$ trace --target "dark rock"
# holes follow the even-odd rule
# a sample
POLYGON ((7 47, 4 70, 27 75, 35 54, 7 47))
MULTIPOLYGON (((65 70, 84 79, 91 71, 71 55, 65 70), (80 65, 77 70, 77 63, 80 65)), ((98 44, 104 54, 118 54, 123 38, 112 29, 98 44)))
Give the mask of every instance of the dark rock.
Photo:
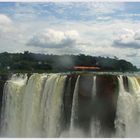
MULTIPOLYGON (((100 121, 101 126, 103 135, 110 134, 111 134, 110 131, 115 131, 114 124, 114 122, 116 114, 116 110, 118 94, 118 81, 116 76, 106 75, 101 75, 97 76, 97 104, 96 114, 98 118, 100 121)), ((108 135, 107 136, 108 138, 108 135)))
POLYGON ((129 92, 128 80, 127 76, 123 76, 123 81, 124 87, 127 92, 129 92))
POLYGON ((90 129, 90 124, 91 122, 93 109, 92 104, 92 94, 93 80, 93 76, 81 75, 79 81, 79 93, 78 108, 78 126, 79 128, 84 130, 84 132, 85 132, 89 135, 88 133, 90 129))
POLYGON ((71 74, 73 75, 68 75, 66 81, 64 91, 63 101, 64 105, 64 129, 68 129, 70 126, 71 115, 72 105, 73 96, 75 85, 77 78, 78 75, 75 75, 71 74))

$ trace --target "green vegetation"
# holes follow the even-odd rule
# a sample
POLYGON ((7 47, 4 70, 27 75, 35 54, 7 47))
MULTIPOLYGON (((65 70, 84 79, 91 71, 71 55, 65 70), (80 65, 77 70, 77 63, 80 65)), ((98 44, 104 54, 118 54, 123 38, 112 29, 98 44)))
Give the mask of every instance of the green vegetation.
POLYGON ((102 57, 98 57, 90 56, 82 54, 76 55, 52 55, 46 54, 48 55, 43 54, 39 54, 31 53, 27 51, 23 52, 25 53, 11 53, 3 52, 5 53, 0 53, 0 73, 6 73, 25 72, 36 72, 40 73, 45 72, 61 72, 74 71, 74 66, 97 66, 101 68, 101 71, 111 71, 128 72, 137 71, 138 69, 129 62, 125 60, 120 60, 117 58, 112 58, 106 57, 108 58, 102 57))

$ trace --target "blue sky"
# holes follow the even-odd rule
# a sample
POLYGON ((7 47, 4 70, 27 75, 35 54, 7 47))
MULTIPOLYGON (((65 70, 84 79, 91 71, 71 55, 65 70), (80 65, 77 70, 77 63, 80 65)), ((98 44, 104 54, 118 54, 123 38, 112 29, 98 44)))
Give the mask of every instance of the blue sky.
POLYGON ((48 16, 53 16, 58 19, 64 20, 75 21, 94 21, 98 20, 98 16, 101 15, 105 17, 110 17, 113 19, 127 19, 129 18, 133 20, 140 20, 140 2, 122 2, 124 3, 118 2, 112 2, 114 3, 106 2, 102 3, 92 2, 76 2, 57 3, 53 2, 39 3, 23 3, 5 2, 0 2, 0 12, 1 14, 5 14, 10 17, 13 18, 18 14, 23 15, 25 14, 27 17, 32 14, 32 15, 35 14, 36 18, 41 18, 42 20, 46 20, 48 16), (96 11, 97 9, 97 12, 93 12, 96 11), (133 16, 129 16, 132 15, 133 13, 133 16))
POLYGON ((71 54, 77 54, 82 53, 90 55, 101 56, 107 56, 112 57, 116 56, 121 59, 122 58, 130 61, 137 66, 140 67, 140 6, 140 2, 78 2, 63 2, 55 3, 57 2, 25 3, 20 3, 8 2, 4 3, 0 2, 0 52, 6 51, 11 52, 22 52, 28 50, 37 53, 71 54))

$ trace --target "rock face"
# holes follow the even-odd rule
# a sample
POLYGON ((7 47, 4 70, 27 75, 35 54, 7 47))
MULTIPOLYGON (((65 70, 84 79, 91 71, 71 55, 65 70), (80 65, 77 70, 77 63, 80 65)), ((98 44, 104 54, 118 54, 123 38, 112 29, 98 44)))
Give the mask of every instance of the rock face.
POLYGON ((107 131, 102 133, 106 134, 110 134, 110 131, 114 131, 114 123, 117 103, 118 93, 118 84, 117 77, 115 76, 108 75, 104 75, 102 76, 98 76, 97 79, 97 101, 96 106, 97 104, 96 113, 98 118, 99 118, 101 125, 102 130, 107 131), (108 130, 108 133, 107 132, 108 130))
POLYGON ((124 87, 127 92, 129 92, 128 81, 128 77, 127 76, 123 76, 123 81, 124 87))
MULTIPOLYGON (((8 80, 9 76, 7 75, 3 75, 5 74, 1 75, 0 76, 0 116, 1 116, 2 106, 3 95, 4 85, 7 80, 8 80)), ((1 124, 1 117, 0 118, 0 126, 1 124)), ((1 132, 1 127, 0 130, 1 132)))
MULTIPOLYGON (((88 74, 88 75, 80 75, 79 81, 78 98, 77 120, 75 121, 75 125, 76 127, 81 129, 85 132, 87 137, 90 137, 91 122, 94 117, 95 119, 99 121, 101 129, 101 132, 104 137, 110 137, 110 135, 114 133, 115 129, 114 126, 114 122, 116 113, 116 109, 118 94, 118 83, 117 76, 109 75, 96 75, 98 76, 88 74), (97 87, 94 87, 95 83, 97 87), (94 81, 94 77, 96 77, 95 79, 94 81), (96 88, 96 90, 92 89, 96 88)), ((68 75, 65 87, 64 100, 64 106, 65 124, 68 128, 70 126, 70 122, 72 106, 72 101, 75 83, 78 75, 68 75)))
POLYGON ((3 91, 5 82, 7 81, 9 76, 7 75, 3 75, 5 74, 1 75, 0 76, 0 115, 1 113, 1 109, 2 103, 3 91))
POLYGON ((84 76, 81 76, 79 80, 80 80, 79 83, 79 93, 78 108, 78 119, 79 117, 78 121, 79 127, 83 129, 87 134, 90 128, 90 124, 93 114, 92 114, 94 111, 94 106, 93 102, 94 104, 92 97, 92 92, 93 82, 93 78, 92 76, 88 76, 82 75, 84 76))
POLYGON ((70 125, 71 114, 72 104, 74 90, 77 77, 77 75, 68 75, 66 80, 64 93, 63 101, 64 105, 64 116, 63 114, 64 118, 64 129, 68 129, 70 125))
POLYGON ((114 124, 116 109, 118 93, 118 85, 117 76, 105 75, 100 75, 96 76, 96 81, 93 81, 93 76, 88 75, 82 75, 79 80, 79 91, 78 96, 79 94, 78 105, 78 118, 77 122, 75 122, 77 126, 85 132, 86 132, 87 136, 90 137, 90 133, 88 136, 88 132, 90 131, 90 124, 93 118, 95 118, 100 122, 101 132, 104 137, 109 137, 109 135, 113 133, 115 128, 114 129, 114 124), (96 82, 96 91, 93 91, 93 86, 95 83, 93 82, 96 82), (95 94, 92 92, 96 92, 95 94), (106 130, 106 132, 103 131, 106 130), (95 96, 92 95, 94 94, 95 96))

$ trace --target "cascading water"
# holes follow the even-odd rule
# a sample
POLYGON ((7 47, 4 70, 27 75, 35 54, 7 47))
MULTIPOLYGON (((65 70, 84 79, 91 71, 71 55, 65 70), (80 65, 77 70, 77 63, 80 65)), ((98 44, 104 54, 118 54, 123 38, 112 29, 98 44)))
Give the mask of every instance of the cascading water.
POLYGON ((21 125, 22 117, 22 102, 25 90, 27 78, 26 74, 25 76, 21 75, 20 76, 14 75, 13 74, 12 78, 5 83, 4 90, 3 102, 1 122, 2 126, 2 131, 1 129, 2 136, 13 137, 18 136, 16 137, 20 136, 21 132, 22 123, 21 125))
POLYGON ((127 136, 132 137, 140 137, 139 131, 140 125, 140 86, 136 78, 137 77, 128 77, 129 90, 133 97, 134 102, 133 111, 134 109, 133 114, 133 119, 132 117, 133 121, 133 124, 131 126, 131 131, 129 135, 127 136))
POLYGON ((40 103, 42 91, 42 87, 44 83, 44 79, 45 77, 44 75, 34 74, 29 78, 29 79, 27 84, 25 90, 22 101, 22 113, 21 111, 22 117, 22 127, 21 125, 22 131, 21 136, 30 137, 39 137, 40 131, 40 123, 41 123, 39 119, 40 117, 40 103))
MULTIPOLYGON (((121 75, 118 79, 119 83, 119 93, 117 105, 117 113, 116 111, 117 116, 115 121, 116 129, 116 137, 137 137, 139 136, 138 132, 135 132, 138 130, 135 130, 138 123, 139 123, 137 118, 139 118, 140 117, 137 113, 138 109, 139 104, 140 106, 140 101, 139 103, 136 101, 137 99, 136 95, 140 96, 140 92, 138 93, 140 86, 137 81, 137 79, 132 77, 128 77, 128 81, 129 93, 127 92, 126 91, 123 85, 123 79, 121 75)), ((139 126, 140 128, 140 125, 139 126)))
POLYGON ((74 122, 78 119, 77 116, 78 102, 78 94, 79 84, 79 80, 80 76, 77 77, 79 78, 77 78, 74 91, 72 105, 71 115, 70 128, 70 137, 74 137, 72 136, 76 137, 76 133, 75 135, 76 129, 74 125, 75 123, 74 122))
POLYGON ((114 137, 140 137, 139 131, 140 125, 140 86, 138 78, 135 76, 126 76, 128 83, 126 84, 123 76, 114 76, 90 75, 75 74, 73 75, 56 73, 58 74, 39 74, 35 73, 29 77, 25 74, 18 75, 14 74, 5 84, 3 94, 3 98, 1 118, 1 137, 107 137, 105 136, 114 137), (105 132, 110 133, 110 135, 106 135, 105 132), (110 80, 112 76, 112 82, 110 80), (108 128, 108 131, 104 130, 108 128), (114 130, 110 129, 114 128, 114 130))
POLYGON ((64 84, 65 82, 66 76, 64 76, 56 74, 49 75, 39 74, 33 74, 29 79, 27 83, 26 85, 26 83, 27 77, 23 78, 18 77, 16 80, 13 76, 5 85, 4 92, 4 98, 5 104, 4 102, 3 110, 4 114, 2 114, 2 136, 11 137, 55 137, 59 135, 60 123, 59 125, 61 118, 61 111, 63 103, 62 101, 64 84))
POLYGON ((96 76, 93 76, 93 82, 92 93, 92 97, 93 99, 96 95, 96 76))
POLYGON ((42 106, 42 112, 39 114, 43 114, 43 110, 44 112, 44 114, 42 119, 40 120, 44 120, 43 125, 44 134, 43 137, 58 137, 60 133, 61 129, 61 124, 63 120, 62 121, 63 105, 63 100, 64 86, 66 78, 66 76, 56 75, 52 76, 51 76, 47 79, 43 94, 44 94, 44 97, 47 92, 47 95, 46 99, 44 98, 42 98, 42 104, 44 101, 44 106, 42 106))
MULTIPOLYGON (((95 118, 97 117, 93 117, 91 121, 91 122, 90 126, 91 124, 90 128, 91 126, 90 130, 91 128, 90 132, 91 130, 90 134, 91 132, 91 137, 99 137, 100 125, 99 121, 95 118)), ((92 97, 93 99, 96 98, 96 76, 93 77, 93 82, 92 93, 92 97)))

